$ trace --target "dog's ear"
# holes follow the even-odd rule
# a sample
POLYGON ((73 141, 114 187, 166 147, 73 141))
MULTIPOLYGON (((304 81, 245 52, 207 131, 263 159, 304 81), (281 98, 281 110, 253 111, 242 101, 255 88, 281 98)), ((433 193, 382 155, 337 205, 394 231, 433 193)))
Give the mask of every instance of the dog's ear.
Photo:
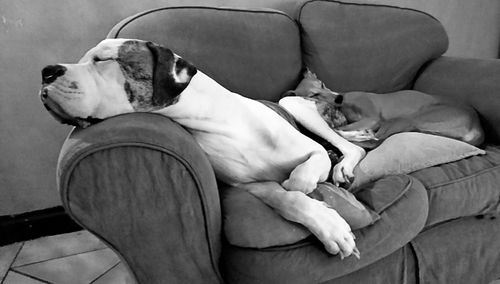
POLYGON ((303 76, 303 78, 308 78, 317 79, 317 75, 311 71, 308 67, 304 67, 303 76))
POLYGON ((151 52, 153 59, 153 95, 152 102, 154 107, 165 107, 173 104, 177 101, 179 96, 188 85, 192 77, 196 74, 197 70, 194 66, 185 60, 177 56, 169 49, 151 42, 147 42, 146 45, 151 52))

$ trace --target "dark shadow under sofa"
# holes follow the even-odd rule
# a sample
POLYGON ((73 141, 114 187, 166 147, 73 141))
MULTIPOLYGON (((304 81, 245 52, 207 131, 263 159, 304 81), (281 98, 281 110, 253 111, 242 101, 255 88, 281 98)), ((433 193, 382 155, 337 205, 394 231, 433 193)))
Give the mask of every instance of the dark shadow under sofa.
POLYGON ((139 283, 474 283, 487 283, 500 277, 500 218, 491 218, 500 208, 500 60, 467 59, 443 56, 448 44, 446 33, 440 23, 430 15, 417 11, 387 6, 331 1, 270 1, 267 8, 228 8, 200 5, 166 7, 143 12, 125 19, 114 27, 107 37, 138 38, 163 44, 190 61, 230 90, 255 99, 276 102, 284 92, 295 87, 300 80, 302 67, 308 66, 332 89, 338 91, 360 90, 380 93, 413 88, 433 95, 450 96, 470 104, 479 112, 486 133, 485 154, 405 174, 388 176, 368 185, 356 196, 380 214, 380 220, 355 232, 362 259, 351 257, 342 260, 326 253, 319 242, 311 236, 292 244, 262 248, 251 248, 231 245, 224 236, 223 226, 227 210, 221 206, 226 197, 221 193, 212 169, 201 149, 185 129, 163 116, 147 113, 121 115, 84 129, 74 129, 65 142, 61 151, 58 168, 58 183, 64 207, 77 222, 103 240, 121 256, 139 283))

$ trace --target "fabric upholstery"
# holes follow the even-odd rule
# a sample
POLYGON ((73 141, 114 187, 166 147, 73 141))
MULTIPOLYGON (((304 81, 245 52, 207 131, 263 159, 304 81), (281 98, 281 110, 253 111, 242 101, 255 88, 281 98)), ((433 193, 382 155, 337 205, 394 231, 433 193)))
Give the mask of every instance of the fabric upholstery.
POLYGON ((468 103, 476 109, 482 119, 482 125, 485 131, 487 141, 491 143, 496 143, 500 142, 500 113, 497 106, 500 106, 500 96, 498 96, 500 88, 500 80, 497 78, 500 73, 500 60, 494 59, 484 59, 464 58, 443 56, 429 64, 418 77, 415 83, 415 89, 429 94, 446 96, 461 101, 468 103))
MULTIPOLYGON (((233 187, 222 188, 223 225, 225 236, 230 244, 242 247, 263 248, 274 246, 290 245, 302 240, 311 235, 310 231, 300 224, 288 221, 282 217, 275 211, 249 192, 233 187)), ((334 209, 343 217, 353 230, 365 227, 374 223, 380 219, 379 212, 375 212, 369 207, 358 201, 354 195, 346 190, 335 186, 330 183, 321 183, 309 196, 314 199, 322 201, 328 206, 334 209)), ((387 207, 400 197, 408 188, 403 187, 394 190, 389 197, 383 195, 375 199, 380 202, 387 202, 387 207)), ((280 186, 275 183, 266 183, 259 186, 280 186)), ((377 192, 372 192, 373 196, 377 196, 377 192)))
POLYGON ((77 221, 120 253, 123 259, 133 268, 134 276, 142 283, 163 283, 164 278, 170 283, 194 283, 203 278, 205 283, 221 283, 221 277, 218 269, 221 222, 219 199, 213 171, 201 149, 186 131, 166 117, 154 114, 137 113, 114 117, 88 128, 73 131, 64 144, 59 163, 59 186, 64 207, 77 221))
POLYGON ((294 21, 287 15, 276 10, 267 9, 253 10, 242 10, 227 8, 197 7, 176 7, 151 10, 124 20, 118 29, 113 30, 107 37, 137 38, 153 41, 169 48, 185 59, 192 62, 198 69, 210 76, 222 85, 232 91, 254 99, 264 99, 272 101, 277 101, 282 93, 295 87, 300 78, 302 65, 298 27, 294 21))
POLYGON ((395 134, 389 137, 376 148, 367 153, 365 157, 356 167, 354 171, 355 179, 349 190, 354 191, 365 183, 376 180, 384 176, 395 174, 407 174, 418 170, 445 163, 452 162, 474 155, 484 154, 485 151, 461 141, 445 137, 428 134, 413 132, 404 132, 395 134))
POLYGON ((493 219, 487 218, 479 219, 473 217, 454 220, 432 228, 419 234, 411 243, 415 251, 418 262, 418 283, 452 283, 456 284, 489 283, 496 279, 500 279, 500 237, 500 218, 493 219))
POLYGON ((353 4, 336 1, 311 0, 304 3, 299 12, 298 19, 301 29, 301 34, 305 65, 309 67, 332 91, 367 91, 385 93, 399 90, 410 87, 417 72, 425 62, 439 56, 445 52, 448 46, 448 40, 444 29, 438 21, 429 15, 412 10, 386 6, 381 6, 366 4, 353 4))
POLYGON ((417 269, 414 251, 412 247, 408 244, 399 249, 393 253, 383 258, 378 261, 347 275, 338 278, 323 282, 321 284, 352 284, 375 283, 386 284, 390 283, 399 284, 417 284, 417 275, 415 272, 417 269))
POLYGON ((226 280, 230 283, 318 283, 348 274, 368 265, 386 256, 400 248, 414 237, 421 229, 427 218, 427 198, 424 187, 419 181, 408 176, 401 175, 384 178, 376 182, 364 191, 366 195, 360 193, 357 198, 367 204, 371 201, 373 205, 385 193, 387 197, 393 196, 391 190, 404 188, 403 194, 386 208, 381 203, 379 207, 374 205, 374 210, 383 210, 380 215, 381 219, 371 226, 355 231, 357 246, 361 253, 361 260, 351 257, 341 260, 339 256, 333 256, 326 253, 321 244, 313 239, 309 239, 292 245, 262 249, 251 249, 228 245, 224 246, 221 264, 226 280), (370 193, 377 193, 376 196, 370 193))
POLYGON ((428 193, 429 201, 429 215, 426 226, 431 226, 444 221, 465 216, 471 216, 483 214, 500 215, 500 147, 496 146, 488 146, 486 149, 486 155, 476 156, 454 162, 441 165, 420 170, 411 174, 414 177, 420 180, 424 185, 428 193))

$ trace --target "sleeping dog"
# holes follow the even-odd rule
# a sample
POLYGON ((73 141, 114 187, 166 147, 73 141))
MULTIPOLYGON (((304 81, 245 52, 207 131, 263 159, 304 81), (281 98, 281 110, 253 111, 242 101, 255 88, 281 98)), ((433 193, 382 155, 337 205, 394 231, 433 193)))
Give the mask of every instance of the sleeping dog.
MULTIPOLYGON (((421 92, 410 90, 384 94, 378 94, 366 92, 349 92, 341 94, 331 91, 310 70, 306 69, 302 80, 295 90, 287 92, 285 97, 278 102, 293 115, 296 120, 314 133, 338 144, 340 138, 367 149, 374 148, 391 135, 402 132, 419 132, 443 136, 460 140, 476 146, 482 143, 485 137, 477 114, 471 107, 457 103, 443 97, 432 96, 421 92)), ((359 160, 334 172, 334 179, 339 182, 348 182, 353 176, 352 169, 359 160)))
MULTIPOLYGON (((146 41, 123 39, 107 39, 88 51, 76 64, 62 64, 46 66, 42 71, 42 85, 40 97, 47 110, 60 122, 82 127, 86 127, 97 121, 121 114, 135 112, 152 112, 161 114, 179 123, 187 129, 205 152, 215 171, 217 178, 230 185, 245 189, 273 208, 286 219, 303 224, 323 243, 327 251, 341 256, 358 255, 351 228, 337 211, 305 195, 316 189, 317 183, 327 180, 331 167, 331 162, 325 149, 316 142, 302 134, 283 118, 264 104, 244 97, 228 90, 167 48, 146 41)), ((348 163, 358 162, 363 153, 362 149, 341 139, 330 141, 344 152, 344 161, 335 167, 340 173, 353 166, 348 163)))

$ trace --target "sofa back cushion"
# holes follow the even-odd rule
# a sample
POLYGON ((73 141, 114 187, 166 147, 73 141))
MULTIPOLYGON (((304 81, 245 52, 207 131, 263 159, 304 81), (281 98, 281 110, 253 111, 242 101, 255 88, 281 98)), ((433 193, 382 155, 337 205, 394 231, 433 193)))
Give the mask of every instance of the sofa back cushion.
POLYGON ((332 91, 367 91, 384 93, 399 90, 410 87, 420 67, 429 60, 437 57, 444 53, 448 46, 448 39, 445 31, 441 24, 430 15, 414 10, 370 4, 348 3, 336 1, 312 0, 304 3, 301 7, 297 17, 300 24, 304 58, 304 62, 332 91))
POLYGON ((130 17, 117 24, 107 36, 113 38, 136 38, 152 41, 163 45, 171 49, 177 54, 190 61, 199 69, 230 90, 248 97, 276 101, 284 91, 295 88, 300 78, 300 71, 302 66, 298 25, 285 13, 270 9, 246 9, 199 7, 165 7, 144 12, 130 17))

